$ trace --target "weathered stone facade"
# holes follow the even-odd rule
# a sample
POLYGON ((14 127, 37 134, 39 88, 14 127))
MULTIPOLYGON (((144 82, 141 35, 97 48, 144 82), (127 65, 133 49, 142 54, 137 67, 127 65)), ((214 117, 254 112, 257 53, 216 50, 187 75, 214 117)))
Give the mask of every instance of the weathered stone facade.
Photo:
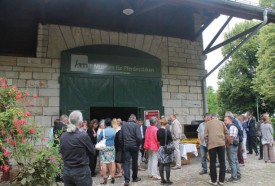
POLYGON ((26 89, 32 94, 37 94, 38 96, 34 103, 34 107, 28 107, 34 118, 41 126, 50 127, 59 114, 59 85, 58 80, 60 73, 60 57, 61 51, 81 46, 99 44, 107 44, 125 46, 143 51, 155 56, 161 60, 163 88, 162 86, 163 102, 166 116, 174 112, 182 124, 190 124, 193 119, 202 119, 203 109, 201 86, 201 78, 206 72, 204 66, 205 57, 202 53, 203 48, 201 39, 194 42, 176 38, 128 33, 122 33, 93 29, 55 25, 39 25, 37 47, 37 58, 25 57, 16 57, 0 56, 0 75, 12 80, 12 84, 18 86, 19 88, 26 89))

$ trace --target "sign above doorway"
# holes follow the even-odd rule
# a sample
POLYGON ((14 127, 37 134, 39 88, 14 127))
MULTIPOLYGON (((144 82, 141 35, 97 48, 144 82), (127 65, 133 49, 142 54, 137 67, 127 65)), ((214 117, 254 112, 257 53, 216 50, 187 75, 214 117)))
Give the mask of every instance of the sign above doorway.
POLYGON ((111 58, 106 58, 106 56, 97 55, 93 54, 82 55, 76 54, 71 54, 70 58, 71 58, 70 72, 83 72, 91 74, 117 75, 141 76, 146 77, 160 77, 161 71, 160 66, 160 62, 155 59, 141 58, 137 58, 126 56, 114 56, 111 58))

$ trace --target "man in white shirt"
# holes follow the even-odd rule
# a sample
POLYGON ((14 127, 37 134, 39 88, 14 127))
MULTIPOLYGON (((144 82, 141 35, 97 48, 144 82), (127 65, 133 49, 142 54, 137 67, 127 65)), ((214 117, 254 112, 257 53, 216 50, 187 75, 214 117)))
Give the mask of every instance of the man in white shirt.
POLYGON ((175 147, 175 151, 174 152, 176 164, 172 169, 181 169, 181 158, 179 146, 180 141, 182 134, 182 127, 179 121, 177 120, 175 115, 170 115, 170 120, 172 121, 171 128, 170 132, 171 132, 173 140, 173 143, 175 147))

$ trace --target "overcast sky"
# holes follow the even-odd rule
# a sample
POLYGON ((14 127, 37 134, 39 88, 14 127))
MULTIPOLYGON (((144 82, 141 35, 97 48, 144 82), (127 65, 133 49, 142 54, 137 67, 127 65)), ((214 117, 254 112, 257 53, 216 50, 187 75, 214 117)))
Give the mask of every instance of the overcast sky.
MULTIPOLYGON (((219 30, 226 20, 227 20, 228 16, 221 15, 221 16, 213 21, 203 33, 204 48, 206 48, 206 47, 215 35, 219 30)), ((205 62, 205 66, 208 72, 214 68, 223 58, 222 54, 220 49, 216 49, 218 50, 213 51, 208 54, 207 55, 207 59, 205 62)), ((208 86, 212 86, 216 91, 218 87, 217 83, 218 81, 217 77, 219 70, 223 65, 222 65, 217 69, 206 79, 207 85, 208 86)), ((229 23, 227 27, 224 30, 224 32, 228 32, 237 23, 244 21, 243 19, 233 18, 229 23)), ((223 41, 223 32, 216 41, 212 46, 213 46, 223 41)), ((259 0, 241 0, 239 1, 243 1, 247 3, 258 3, 259 0)))

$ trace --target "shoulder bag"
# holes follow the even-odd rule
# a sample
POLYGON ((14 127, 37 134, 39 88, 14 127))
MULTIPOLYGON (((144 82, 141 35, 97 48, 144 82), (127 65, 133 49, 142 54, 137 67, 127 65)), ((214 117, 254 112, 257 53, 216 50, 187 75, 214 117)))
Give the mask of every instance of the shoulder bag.
POLYGON ((169 155, 173 153, 175 149, 175 148, 172 142, 171 142, 167 144, 166 145, 167 139, 167 131, 165 128, 165 141, 164 152, 169 155))
POLYGON ((106 142, 105 133, 105 129, 103 129, 103 137, 95 146, 96 149, 98 150, 102 150, 106 148, 106 142))

